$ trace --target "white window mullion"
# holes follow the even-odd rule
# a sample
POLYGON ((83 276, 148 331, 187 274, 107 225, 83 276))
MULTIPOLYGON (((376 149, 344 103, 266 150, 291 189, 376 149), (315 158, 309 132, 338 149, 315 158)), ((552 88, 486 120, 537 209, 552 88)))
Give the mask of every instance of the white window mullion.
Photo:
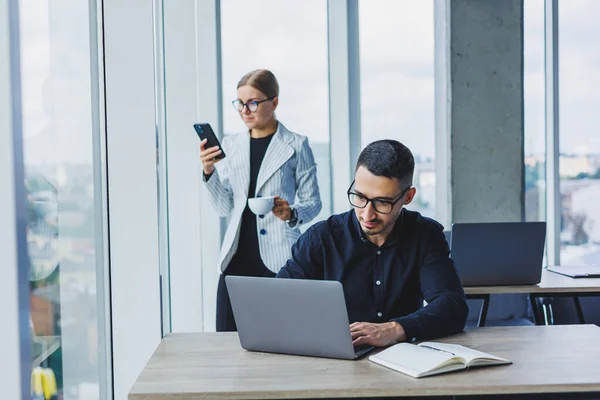
MULTIPOLYGON (((355 164, 361 149, 360 64, 359 51, 358 0, 339 1, 335 0, 328 0, 328 46, 329 68, 329 108, 331 171, 331 196, 334 213, 346 212, 349 208, 346 192, 353 178, 355 164)), ((328 189, 322 188, 323 192, 328 189)))
POLYGON ((26 227, 27 215, 25 201, 24 161, 23 156, 21 105, 18 0, 0 0, 0 188, 0 222, 0 250, 3 262, 2 273, 3 277, 0 281, 0 302, 2 306, 2 316, 6 327, 0 330, 0 352, 5 367, 0 375, 0 384, 3 398, 12 399, 26 398, 29 394, 31 367, 31 339, 29 325, 30 308, 29 303, 28 264, 26 237, 26 227))
POLYGON ((558 0, 545 0, 545 113, 546 145, 546 168, 547 252, 548 265, 560 265, 560 220, 561 214, 560 191, 559 158, 560 151, 559 146, 559 52, 558 29, 558 0))

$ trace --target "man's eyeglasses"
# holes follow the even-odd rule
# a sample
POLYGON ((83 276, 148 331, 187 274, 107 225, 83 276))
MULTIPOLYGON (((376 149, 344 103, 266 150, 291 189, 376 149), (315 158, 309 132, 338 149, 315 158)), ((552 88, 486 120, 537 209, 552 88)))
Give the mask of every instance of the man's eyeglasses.
POLYGON ((251 112, 256 112, 258 109, 258 107, 261 103, 272 100, 276 97, 271 97, 266 99, 257 101, 255 100, 249 100, 249 101, 245 103, 238 99, 232 101, 233 106, 238 112, 242 112, 245 106, 251 112))
POLYGON ((370 201, 377 213, 384 214, 390 214, 395 206, 402 198, 405 194, 412 186, 407 187, 399 196, 396 200, 391 201, 376 198, 374 199, 369 198, 361 194, 354 192, 351 190, 354 184, 354 180, 347 192, 349 203, 354 207, 364 209, 370 201))

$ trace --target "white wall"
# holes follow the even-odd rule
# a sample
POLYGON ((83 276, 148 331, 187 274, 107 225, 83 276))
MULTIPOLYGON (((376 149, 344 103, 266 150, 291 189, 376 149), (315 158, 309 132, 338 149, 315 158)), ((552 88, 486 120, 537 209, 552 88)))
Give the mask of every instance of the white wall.
POLYGON ((125 399, 135 380, 160 341, 161 335, 158 244, 156 145, 154 107, 153 4, 149 1, 135 0, 104 0, 105 83, 109 209, 109 228, 112 305, 114 393, 116 400, 125 399))
MULTIPOLYGON (((165 100, 166 110, 166 133, 168 173, 169 225, 170 259, 171 309, 171 324, 173 332, 203 331, 202 250, 205 246, 201 237, 200 196, 200 184, 201 172, 199 156, 198 138, 192 126, 195 122, 200 122, 197 70, 198 52, 196 37, 196 0, 181 0, 177 2, 164 2, 165 81, 167 87, 165 100)), ((215 121, 210 121, 215 127, 215 121)))
POLYGON ((218 279, 218 263, 221 236, 220 221, 208 199, 207 193, 200 183, 202 170, 199 155, 199 140, 192 126, 195 122, 209 122, 217 134, 221 133, 222 122, 221 111, 221 80, 219 47, 220 41, 219 0, 181 0, 164 3, 164 40, 166 95, 166 135, 168 166, 169 235, 170 250, 171 322, 172 332, 215 331, 216 290, 218 279))
POLYGON ((0 188, 0 247, 0 254, 2 254, 2 278, 0 282, 0 314, 5 325, 0 331, 0 353, 4 367, 0 374, 0 384, 3 399, 22 399, 28 394, 31 365, 30 347, 31 341, 28 331, 28 320, 29 310, 25 234, 25 208, 21 122, 20 107, 20 88, 18 51, 18 42, 13 30, 10 35, 11 22, 16 22, 17 13, 14 7, 18 1, 0 0, 0 188))

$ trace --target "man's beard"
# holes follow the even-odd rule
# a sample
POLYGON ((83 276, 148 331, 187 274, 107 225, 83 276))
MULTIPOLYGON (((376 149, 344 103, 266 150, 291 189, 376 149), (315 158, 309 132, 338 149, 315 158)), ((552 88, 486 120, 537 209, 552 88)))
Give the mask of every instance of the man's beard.
MULTIPOLYGON (((374 223, 378 225, 373 228, 369 229, 361 225, 361 229, 365 235, 369 236, 373 236, 378 235, 391 230, 397 221, 400 215, 400 211, 398 213, 390 222, 389 220, 386 226, 383 221, 378 218, 368 222, 370 223, 374 223)), ((364 220, 360 219, 360 221, 364 223, 364 220)))
POLYGON ((385 230, 389 227, 384 225, 383 221, 379 220, 380 219, 376 219, 372 221, 369 221, 369 223, 373 223, 377 224, 375 227, 370 229, 363 226, 361 226, 362 229, 365 235, 370 236, 374 236, 379 234, 385 231, 385 230))

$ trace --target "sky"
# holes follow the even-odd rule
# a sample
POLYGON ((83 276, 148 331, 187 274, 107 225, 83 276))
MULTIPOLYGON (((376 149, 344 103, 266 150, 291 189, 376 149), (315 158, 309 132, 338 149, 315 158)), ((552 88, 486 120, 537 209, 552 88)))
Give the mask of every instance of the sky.
MULTIPOLYGON (((562 154, 600 154, 600 98, 597 93, 600 86, 600 47, 597 42, 600 35, 600 26, 597 22, 597 17, 600 13, 600 1, 592 0, 563 0, 559 2, 559 111, 560 147, 562 154)), ((525 154, 544 153, 544 0, 525 0, 524 15, 525 78, 525 154)))
POLYGON ((20 0, 22 109, 23 119, 24 151, 26 165, 63 163, 72 164, 91 163, 93 154, 92 145, 91 86, 88 2, 75 0, 52 2, 32 0, 20 0))
MULTIPOLYGON (((327 36, 326 2, 319 0, 263 0, 255 2, 240 0, 222 0, 222 29, 225 131, 232 132, 243 130, 243 125, 228 103, 235 98, 235 84, 245 72, 255 68, 269 68, 278 76, 281 88, 279 118, 291 129, 308 136, 312 141, 327 142, 327 36), (241 39, 241 32, 246 32, 247 40, 241 39)), ((426 157, 434 157, 434 30, 433 1, 413 0, 359 0, 359 25, 361 66, 361 110, 363 145, 375 139, 394 138, 403 142, 417 154, 426 157)), ((600 113, 596 112, 600 104, 595 88, 600 88, 600 48, 597 44, 600 28, 596 19, 600 12, 600 0, 562 0, 560 4, 560 109, 561 149, 563 153, 600 153, 600 113)), ((528 154, 544 153, 544 0, 524 0, 525 148, 528 154)))
MULTIPOLYGON (((221 0, 224 116, 224 130, 228 133, 243 131, 243 125, 230 103, 236 96, 236 84, 242 75, 254 68, 269 68, 278 76, 281 90, 278 117, 289 129, 308 136, 311 142, 328 143, 327 1, 323 0, 221 0)), ((21 0, 23 106, 26 159, 29 165, 57 160, 69 163, 91 162, 91 115, 87 3, 75 0, 56 3, 21 0)), ((363 145, 375 139, 392 138, 402 141, 421 157, 434 157, 434 81, 433 0, 359 0, 359 23, 361 66, 361 112, 363 145)), ((600 153, 600 97, 597 92, 600 84, 600 48, 597 44, 600 28, 596 18, 600 13, 600 0, 562 0, 560 6, 560 105, 561 153, 600 153)), ((525 0, 524 18, 525 74, 525 142, 526 154, 544 152, 544 0, 525 0)))

